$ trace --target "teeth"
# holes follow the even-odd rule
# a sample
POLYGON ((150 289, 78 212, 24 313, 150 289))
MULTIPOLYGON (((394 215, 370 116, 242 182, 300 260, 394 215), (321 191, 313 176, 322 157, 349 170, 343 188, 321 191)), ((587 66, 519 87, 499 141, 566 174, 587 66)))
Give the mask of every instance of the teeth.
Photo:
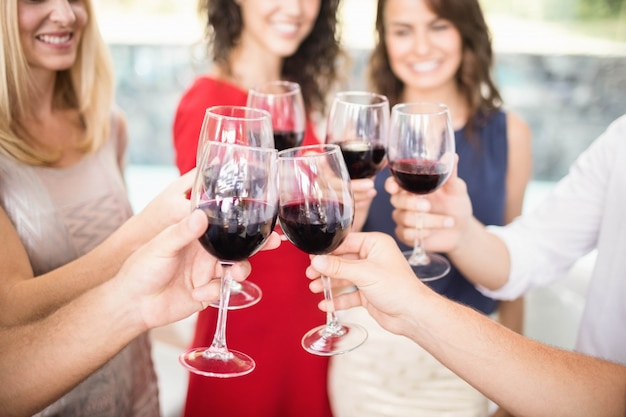
POLYGON ((275 23, 273 26, 278 30, 281 32, 288 33, 293 33, 297 31, 298 29, 298 25, 294 24, 286 23, 275 23))
POLYGON ((71 39, 71 34, 68 34, 64 36, 41 35, 37 37, 44 42, 52 44, 61 44, 67 42, 71 39))
POLYGON ((412 69, 417 72, 425 72, 434 70, 437 67, 438 63, 434 61, 430 61, 432 62, 428 62, 416 64, 412 65, 412 69))

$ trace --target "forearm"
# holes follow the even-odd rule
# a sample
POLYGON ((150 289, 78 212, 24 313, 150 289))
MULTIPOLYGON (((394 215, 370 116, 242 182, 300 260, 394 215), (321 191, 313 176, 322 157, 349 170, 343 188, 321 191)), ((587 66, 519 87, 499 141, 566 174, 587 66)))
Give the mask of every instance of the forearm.
POLYGON ((65 265, 33 279, 26 278, 15 282, 7 293, 2 304, 1 325, 8 326, 23 324, 45 317, 92 288, 104 282, 117 273, 122 264, 129 255, 147 239, 136 232, 142 219, 131 218, 97 247, 83 256, 65 265))
POLYGON ((456 248, 448 253, 451 260, 458 269, 472 282, 493 290, 500 288, 507 282, 510 272, 510 258, 509 253, 503 241, 488 232, 484 225, 473 218, 468 225, 468 229, 456 248))
POLYGON ((517 416, 565 416, 569 417, 602 416, 626 416, 626 367, 550 347, 523 337, 470 309, 430 293, 413 306, 410 313, 415 319, 415 327, 406 331, 406 335, 425 348, 444 364, 498 404, 517 416))
POLYGON ((112 281, 96 288, 42 320, 27 325, 0 329, 0 384, 3 388, 0 392, 0 408, 5 416, 30 416, 63 395, 100 367, 133 339, 145 330, 143 323, 131 311, 132 303, 124 298, 124 293, 108 287, 117 285, 112 281))

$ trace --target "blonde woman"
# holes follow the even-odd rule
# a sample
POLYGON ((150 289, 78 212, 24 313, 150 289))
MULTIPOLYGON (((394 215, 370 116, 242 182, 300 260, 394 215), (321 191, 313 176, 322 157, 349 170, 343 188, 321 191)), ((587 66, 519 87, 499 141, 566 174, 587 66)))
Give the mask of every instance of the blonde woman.
MULTIPOLYGON (((191 179, 189 175, 173 184, 138 215, 133 217, 122 174, 127 137, 124 119, 114 105, 114 79, 108 50, 100 35, 90 0, 3 0, 0 4, 1 34, 0 67, 0 227, 2 246, 0 253, 0 326, 12 326, 27 323, 47 316, 89 289, 109 279, 118 271, 123 261, 137 248, 162 229, 188 213, 188 204, 184 197, 191 179)), ((43 411, 40 415, 81 416, 159 416, 156 375, 151 362, 148 336, 142 334, 102 367, 94 366, 94 372, 66 395, 43 411)), ((45 350, 40 357, 27 360, 46 360, 45 350)))

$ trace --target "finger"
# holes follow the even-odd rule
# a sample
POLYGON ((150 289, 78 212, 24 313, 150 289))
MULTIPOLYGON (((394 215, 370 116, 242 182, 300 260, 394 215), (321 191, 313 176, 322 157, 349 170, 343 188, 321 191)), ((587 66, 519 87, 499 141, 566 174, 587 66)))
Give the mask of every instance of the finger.
POLYGON ((267 240, 264 244, 261 249, 261 251, 270 250, 278 248, 282 242, 280 236, 274 231, 272 231, 272 232, 267 240))
POLYGON ((360 254, 361 258, 366 258, 373 253, 373 247, 386 248, 397 248, 392 238, 388 235, 382 233, 371 232, 367 233, 350 233, 346 239, 339 248, 333 251, 332 255, 323 255, 314 257, 311 262, 311 266, 323 274, 334 278, 345 279, 357 284, 368 277, 363 277, 363 261, 345 258, 340 258, 336 255, 349 254, 360 254))
MULTIPOLYGON (((334 251, 333 250, 333 255, 354 254, 360 253, 361 249, 367 241, 371 239, 371 233, 359 233, 355 232, 349 234, 341 245, 334 251)), ((318 257, 312 257, 312 263, 316 258, 318 257)))
POLYGON ((242 281, 250 274, 251 270, 251 266, 248 260, 240 261, 232 265, 231 270, 231 274, 233 279, 237 281, 242 281))
POLYGON ((394 176, 389 176, 385 182, 384 187, 387 192, 392 195, 396 194, 402 190, 401 188, 395 180, 394 176))
POLYGON ((367 192, 370 190, 375 189, 375 185, 373 179, 369 179, 365 178, 367 179, 355 179, 351 180, 351 185, 353 192, 357 193, 358 192, 367 192))
POLYGON ((198 168, 193 168, 193 169, 182 175, 170 184, 167 188, 172 191, 178 194, 182 194, 187 195, 190 193, 196 174, 198 168))
POLYGON ((177 223, 168 227, 154 239, 147 244, 155 248, 165 256, 175 256, 178 252, 191 243, 197 240, 206 230, 208 223, 206 215, 199 210, 195 210, 177 223))
POLYGON ((337 296, 333 299, 333 303, 331 304, 325 300, 320 301, 318 304, 318 308, 324 312, 340 310, 344 310, 350 308, 362 305, 362 301, 361 296, 358 290, 350 292, 348 292, 337 296))
POLYGON ((450 176, 444 183, 441 188, 444 191, 450 193, 456 193, 464 191, 466 186, 464 181, 458 177, 458 155, 455 155, 455 162, 452 169, 450 176))
POLYGON ((219 299, 221 286, 221 279, 213 279, 204 285, 197 287, 192 290, 192 298, 197 301, 201 302, 203 309, 207 307, 211 303, 219 299))
POLYGON ((354 195, 355 204, 365 203, 369 204, 373 198, 377 196, 377 191, 374 189, 367 189, 369 190, 361 191, 354 191, 353 189, 353 197, 354 195))
MULTIPOLYGON (((324 288, 324 284, 320 278, 320 274, 313 268, 309 268, 311 272, 310 273, 316 275, 309 284, 309 288, 312 293, 319 293, 323 292, 324 288)), ((338 293, 355 286, 351 281, 335 278, 334 278, 329 281, 331 281, 331 285, 332 289, 338 293)))

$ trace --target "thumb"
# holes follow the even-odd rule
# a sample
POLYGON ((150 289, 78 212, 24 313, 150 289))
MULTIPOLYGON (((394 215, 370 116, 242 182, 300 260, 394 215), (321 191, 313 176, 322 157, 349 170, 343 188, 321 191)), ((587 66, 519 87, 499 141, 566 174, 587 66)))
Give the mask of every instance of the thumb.
POLYGON ((351 260, 331 255, 319 255, 312 258, 311 263, 314 269, 323 275, 328 276, 334 279, 343 279, 351 281, 356 285, 358 285, 359 277, 364 275, 358 272, 362 269, 358 266, 361 261, 357 260, 351 260))
POLYGON ((148 244, 153 246, 164 255, 174 255, 178 252, 201 236, 206 231, 208 219, 204 213, 200 210, 195 210, 177 223, 168 227, 148 244))
POLYGON ((454 155, 454 161, 450 175, 441 188, 448 190, 448 191, 455 190, 459 185, 464 183, 458 176, 458 162, 459 158, 457 154, 454 155))
POLYGON ((197 172, 197 168, 194 168, 182 175, 172 182, 167 188, 171 190, 175 190, 176 193, 181 194, 189 194, 191 190, 197 172))

